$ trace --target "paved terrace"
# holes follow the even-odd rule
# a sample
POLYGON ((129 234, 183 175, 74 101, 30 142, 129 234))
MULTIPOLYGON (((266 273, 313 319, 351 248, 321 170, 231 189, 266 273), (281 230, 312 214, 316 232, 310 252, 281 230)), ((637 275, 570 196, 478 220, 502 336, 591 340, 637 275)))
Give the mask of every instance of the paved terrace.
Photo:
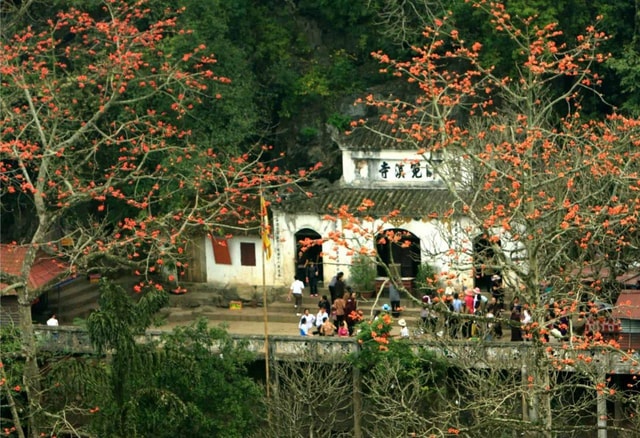
MULTIPOLYGON (((415 350, 425 349, 447 358, 454 365, 465 367, 484 368, 488 367, 518 369, 531 366, 530 362, 534 360, 530 342, 485 342, 461 340, 448 340, 444 342, 432 339, 415 339, 405 341, 411 343, 415 350)), ((346 360, 346 355, 358 351, 359 345, 354 338, 322 337, 302 337, 294 335, 254 335, 232 334, 232 338, 239 342, 246 342, 248 350, 256 354, 257 359, 264 359, 267 345, 271 360, 308 360, 310 354, 316 360, 346 360)), ((614 351, 608 351, 602 348, 582 349, 566 349, 555 343, 552 353, 563 365, 565 371, 592 371, 611 374, 633 374, 638 366, 637 362, 614 351)), ((48 327, 39 325, 35 330, 41 350, 73 354, 94 353, 86 329, 70 326, 48 327)), ((143 342, 158 341, 167 330, 149 330, 137 340, 143 342)))

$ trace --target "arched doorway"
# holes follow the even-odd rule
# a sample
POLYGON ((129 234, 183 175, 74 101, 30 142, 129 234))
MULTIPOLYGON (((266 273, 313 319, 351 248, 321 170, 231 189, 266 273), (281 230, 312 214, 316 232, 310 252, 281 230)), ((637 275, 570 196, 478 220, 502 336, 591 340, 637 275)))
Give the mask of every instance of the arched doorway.
MULTIPOLYGON (((377 236, 376 241, 376 249, 380 258, 385 265, 391 266, 395 266, 400 277, 404 277, 415 278, 417 274, 421 261, 420 252, 420 239, 412 233, 406 230, 400 229, 389 229, 377 236)), ((387 276, 387 273, 382 266, 378 266, 378 276, 387 276)))
POLYGON ((491 291, 492 283, 492 276, 496 274, 501 276, 501 271, 499 268, 499 258, 494 248, 501 245, 500 240, 492 244, 484 234, 475 238, 473 244, 473 263, 474 285, 484 291, 491 291))
POLYGON ((296 256, 295 264, 296 268, 296 276, 303 281, 305 281, 306 273, 305 274, 306 266, 311 262, 316 264, 318 268, 318 280, 323 283, 323 271, 322 248, 322 240, 320 234, 311 229, 306 228, 300 230, 295 234, 296 256))

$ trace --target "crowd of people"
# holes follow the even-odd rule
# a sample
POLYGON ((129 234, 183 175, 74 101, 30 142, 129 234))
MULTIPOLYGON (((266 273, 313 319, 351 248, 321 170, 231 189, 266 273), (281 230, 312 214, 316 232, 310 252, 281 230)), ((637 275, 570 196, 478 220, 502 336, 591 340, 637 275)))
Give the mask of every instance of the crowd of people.
MULTIPOLYGON (((317 313, 312 312, 310 308, 302 308, 302 296, 306 284, 296 275, 289 291, 288 300, 295 299, 294 304, 296 315, 300 317, 298 324, 300 336, 336 336, 347 337, 355 335, 355 327, 364 317, 363 311, 358 308, 357 294, 345 284, 343 272, 338 272, 330 281, 328 287, 330 294, 321 296, 318 302, 317 313)), ((390 287, 390 299, 391 305, 385 303, 382 307, 382 311, 393 313, 401 309, 400 304, 400 295, 397 289, 390 287)), ((310 297, 318 297, 317 286, 314 287, 309 276, 309 270, 306 269, 306 278, 309 289, 310 297)), ((409 331, 405 320, 401 318, 398 322, 401 337, 409 337, 409 331)))
POLYGON ((487 340, 502 339, 507 325, 510 329, 512 341, 523 341, 523 330, 532 322, 530 313, 527 307, 521 305, 518 297, 514 297, 508 308, 505 303, 505 295, 501 277, 495 274, 491 279, 488 295, 478 287, 472 288, 463 288, 461 293, 455 292, 451 287, 446 290, 441 302, 443 307, 438 308, 434 303, 434 298, 427 295, 423 297, 423 309, 421 314, 424 331, 429 331, 439 336, 448 336, 455 339, 466 339, 481 338, 487 340))
POLYGON ((364 317, 363 311, 358 308, 356 293, 347 291, 340 297, 335 299, 332 304, 327 295, 323 295, 318 303, 317 313, 313 314, 309 308, 304 308, 301 314, 298 326, 300 335, 305 336, 311 336, 315 335, 324 336, 353 336, 356 324, 364 317))
MULTIPOLYGON (((433 295, 422 296, 421 325, 414 332, 431 334, 439 337, 446 336, 456 339, 466 339, 479 338, 487 340, 501 340, 508 329, 511 341, 518 342, 530 340, 533 334, 532 329, 535 325, 528 303, 522 303, 518 296, 513 297, 510 303, 505 303, 505 295, 501 277, 495 274, 491 279, 489 290, 484 292, 479 288, 465 288, 459 293, 448 287, 443 296, 433 295)), ((356 324, 364 318, 362 310, 358 309, 357 295, 345 284, 343 272, 338 272, 330 281, 328 287, 330 295, 324 295, 319 299, 317 313, 311 312, 309 308, 301 309, 302 295, 306 283, 296 277, 290 288, 289 299, 295 297, 295 310, 300 318, 298 328, 302 336, 353 336, 356 324)), ((562 339, 568 336, 570 321, 553 302, 546 310, 544 328, 541 332, 548 342, 551 338, 562 339)), ((599 314, 598 318, 590 317, 585 325, 585 336, 593 336, 592 332, 605 333, 616 333, 620 331, 619 322, 599 314)), ((400 306, 400 293, 391 283, 389 289, 389 304, 384 304, 376 313, 389 312, 398 317, 400 306)), ((311 264, 310 268, 315 274, 306 271, 311 297, 317 297, 317 283, 313 286, 312 279, 317 273, 315 266, 311 264)), ((405 319, 399 319, 400 337, 409 337, 409 331, 405 319)))
MULTIPOLYGON (((535 326, 529 305, 521 302, 519 296, 514 296, 508 307, 505 302, 505 295, 500 275, 494 275, 491 279, 491 284, 487 295, 477 287, 473 288, 464 288, 461 295, 450 289, 446 292, 443 301, 445 308, 438 311, 434 308, 432 297, 426 296, 422 298, 424 306, 422 316, 423 328, 441 336, 447 335, 457 339, 480 338, 490 340, 503 338, 505 329, 510 330, 510 340, 516 342, 530 340, 533 334, 532 328, 535 326), (441 316, 444 320, 444 325, 439 325, 441 316)), ((549 305, 545 315, 545 330, 541 331, 548 342, 551 337, 558 339, 568 337, 569 320, 556 305, 549 305)))

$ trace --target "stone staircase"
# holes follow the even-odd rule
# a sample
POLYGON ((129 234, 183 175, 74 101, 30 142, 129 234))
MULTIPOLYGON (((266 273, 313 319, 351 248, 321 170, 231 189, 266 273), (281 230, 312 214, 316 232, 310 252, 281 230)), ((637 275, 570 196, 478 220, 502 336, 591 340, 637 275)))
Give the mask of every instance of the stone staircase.
MULTIPOLYGON (((199 318, 204 317, 210 322, 229 322, 233 321, 260 322, 264 321, 264 309, 262 305, 262 299, 254 301, 243 301, 241 310, 230 310, 228 304, 220 296, 210 292, 194 290, 183 295, 173 295, 169 306, 161 310, 158 316, 162 319, 164 324, 179 324, 194 321, 199 318)), ((297 312, 292 301, 287 301, 287 291, 282 290, 270 290, 268 294, 267 317, 270 323, 277 323, 296 324, 299 318, 296 314, 297 312)), ((411 325, 417 324, 420 319, 420 306, 406 299, 402 301, 404 309, 396 319, 403 318, 411 325)), ((309 308, 311 313, 316 315, 318 307, 318 303, 322 295, 330 296, 328 290, 319 289, 320 297, 311 297, 303 293, 302 309, 309 308)), ((358 299, 358 309, 363 310, 365 317, 371 315, 374 305, 374 299, 358 299)), ((387 297, 380 297, 376 308, 380 309, 382 305, 389 302, 387 297)))
MULTIPOLYGON (((187 284, 187 294, 170 295, 169 305, 159 312, 156 319, 159 326, 183 325, 201 318, 207 319, 210 323, 239 322, 264 323, 263 293, 260 287, 248 287, 246 291, 235 288, 227 288, 201 283, 187 284), (233 301, 242 303, 242 310, 230 310, 229 305, 233 301)), ((62 324, 71 324, 77 318, 85 318, 94 310, 98 308, 98 300, 99 294, 98 285, 85 278, 80 278, 50 292, 47 298, 46 309, 42 315, 43 323, 51 313, 55 313, 62 324)), ((292 301, 287 301, 288 288, 267 287, 267 317, 270 324, 285 324, 290 327, 296 327, 299 319, 292 301)), ((397 319, 404 318, 411 327, 420 320, 420 307, 405 298, 401 303, 405 309, 397 319)), ((319 288, 320 297, 309 297, 308 293, 303 294, 302 309, 309 308, 313 315, 317 314, 319 300, 322 295, 330 295, 327 288, 319 288)), ((367 317, 372 314, 374 299, 358 299, 358 307, 367 317)), ((118 280, 129 291, 135 278, 118 280)), ((382 305, 389 302, 387 297, 381 296, 375 308, 380 309, 382 305)))

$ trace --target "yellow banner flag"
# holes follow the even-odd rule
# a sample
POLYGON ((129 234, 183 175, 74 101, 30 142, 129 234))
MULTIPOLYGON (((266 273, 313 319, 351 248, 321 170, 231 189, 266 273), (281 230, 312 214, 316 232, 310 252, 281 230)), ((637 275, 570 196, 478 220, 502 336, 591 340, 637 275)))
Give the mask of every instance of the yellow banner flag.
POLYGON ((269 236, 270 227, 269 224, 268 213, 266 203, 262 195, 260 197, 260 204, 261 228, 260 232, 261 234, 263 249, 266 259, 268 260, 271 258, 272 252, 271 242, 269 236))

